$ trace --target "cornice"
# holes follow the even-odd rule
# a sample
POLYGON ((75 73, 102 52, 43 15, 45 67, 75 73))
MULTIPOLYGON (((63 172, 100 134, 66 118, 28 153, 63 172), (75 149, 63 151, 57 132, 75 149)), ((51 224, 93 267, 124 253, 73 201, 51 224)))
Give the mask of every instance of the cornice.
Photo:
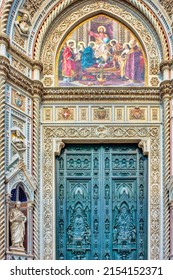
POLYGON ((9 59, 3 56, 0 56, 0 67, 1 77, 2 75, 7 76, 8 75, 10 67, 10 63, 9 59))
POLYGON ((34 98, 35 96, 38 97, 38 95, 41 99, 43 95, 43 86, 42 82, 35 80, 32 82, 32 91, 34 98))
POLYGON ((10 40, 8 36, 4 33, 0 33, 0 44, 5 44, 7 49, 7 51, 9 51, 12 56, 13 54, 17 56, 21 59, 26 63, 30 65, 33 69, 39 69, 41 72, 43 68, 43 63, 39 60, 35 60, 30 58, 25 54, 19 50, 10 43, 10 40))
POLYGON ((28 93, 32 94, 32 80, 28 78, 24 75, 22 74, 14 68, 11 66, 10 65, 10 70, 8 76, 8 80, 12 83, 27 91, 28 93))
POLYGON ((39 60, 35 60, 30 58, 25 54, 23 53, 19 50, 10 44, 8 49, 9 49, 11 55, 13 55, 13 54, 17 56, 25 62, 23 63, 25 63, 29 64, 32 68, 33 69, 37 68, 37 69, 39 68, 42 72, 43 67, 43 63, 39 60))
POLYGON ((122 101, 132 102, 136 101, 137 102, 160 102, 160 99, 159 88, 123 88, 100 88, 94 87, 96 88, 44 88, 43 91, 43 96, 42 101, 45 102, 52 102, 56 101, 61 102, 65 102, 70 101, 68 102, 89 101, 122 101))
POLYGON ((9 48, 10 42, 9 37, 4 33, 0 33, 0 44, 5 44, 7 48, 9 48))

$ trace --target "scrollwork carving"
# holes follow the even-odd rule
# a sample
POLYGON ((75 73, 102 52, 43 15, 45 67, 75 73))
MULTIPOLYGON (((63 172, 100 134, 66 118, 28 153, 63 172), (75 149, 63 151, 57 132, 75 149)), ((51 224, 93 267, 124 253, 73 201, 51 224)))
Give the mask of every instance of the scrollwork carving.
MULTIPOLYGON (((144 155, 149 153, 150 159, 150 199, 150 203, 151 215, 160 209, 160 185, 161 181, 160 174, 160 164, 161 160, 160 145, 160 131, 159 126, 141 127, 116 127, 109 125, 101 127, 94 126, 82 127, 83 126, 78 127, 74 126, 68 127, 44 127, 43 132, 43 184, 47 187, 43 189, 44 217, 44 259, 53 259, 53 234, 52 230, 53 220, 53 209, 51 205, 53 205, 53 184, 52 179, 53 155, 54 151, 53 144, 53 139, 62 139, 60 142, 66 139, 71 139, 74 143, 74 139, 80 143, 80 139, 100 139, 104 139, 104 141, 123 139, 126 141, 133 141, 133 139, 142 139, 139 145, 144 151, 144 155), (87 132, 83 138, 83 131, 87 129, 87 132), (148 149, 150 145, 152 149, 148 149), (49 158, 49 162, 45 161, 49 158)), ((160 227, 160 217, 155 215, 151 216, 150 233, 151 237, 150 248, 151 259, 159 259, 160 241, 159 237, 160 227), (152 237, 158 235, 158 239, 156 240, 152 237)), ((94 169, 97 168, 96 158, 94 158, 94 169)), ((94 198, 97 202, 98 195, 94 191, 94 198)), ((97 221, 95 221, 95 231, 97 231, 97 221)), ((140 167, 142 168, 142 163, 140 163, 140 167)))

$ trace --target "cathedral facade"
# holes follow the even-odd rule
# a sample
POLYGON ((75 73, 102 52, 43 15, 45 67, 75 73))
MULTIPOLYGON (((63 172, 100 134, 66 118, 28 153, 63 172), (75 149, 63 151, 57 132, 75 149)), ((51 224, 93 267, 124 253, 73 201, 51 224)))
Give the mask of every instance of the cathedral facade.
POLYGON ((0 259, 15 260, 37 259, 56 260, 148 260, 173 259, 173 144, 172 140, 173 122, 173 1, 161 0, 87 0, 37 0, 1 0, 0 65, 0 224, 0 259))

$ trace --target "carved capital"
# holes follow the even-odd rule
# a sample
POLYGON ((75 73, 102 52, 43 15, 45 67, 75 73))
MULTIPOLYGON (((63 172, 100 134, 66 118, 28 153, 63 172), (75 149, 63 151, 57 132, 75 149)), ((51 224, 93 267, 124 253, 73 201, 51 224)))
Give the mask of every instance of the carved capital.
POLYGON ((139 142, 138 147, 142 149, 143 155, 148 155, 150 151, 150 139, 146 138, 147 139, 143 139, 139 142))
POLYGON ((34 80, 33 82, 32 89, 33 95, 34 97, 38 97, 42 98, 43 92, 43 84, 39 81, 34 80))
POLYGON ((55 155, 56 155, 60 156, 61 152, 61 150, 65 147, 65 143, 61 140, 63 139, 55 139, 54 142, 54 151, 55 155))
POLYGON ((163 60, 160 64, 160 71, 163 72, 165 70, 170 70, 170 61, 168 60, 163 60))
POLYGON ((163 81, 160 85, 160 90, 161 98, 164 99, 170 99, 171 95, 171 94, 173 90, 172 82, 169 80, 165 80, 167 81, 163 81))
POLYGON ((2 77, 3 75, 5 79, 6 78, 9 72, 10 67, 10 63, 9 59, 3 56, 0 56, 0 73, 2 77))
POLYGON ((41 61, 37 60, 33 60, 33 70, 36 69, 38 69, 41 73, 43 69, 43 63, 41 61))

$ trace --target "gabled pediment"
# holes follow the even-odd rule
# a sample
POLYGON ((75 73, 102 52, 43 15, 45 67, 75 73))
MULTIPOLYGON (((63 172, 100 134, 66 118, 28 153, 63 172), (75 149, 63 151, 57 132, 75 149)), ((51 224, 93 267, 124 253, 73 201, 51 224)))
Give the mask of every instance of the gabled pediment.
POLYGON ((36 189, 36 184, 32 176, 26 169, 26 167, 23 161, 21 159, 17 164, 13 165, 6 173, 6 184, 7 186, 6 191, 9 195, 11 192, 11 190, 15 188, 17 184, 21 183, 24 187, 25 191, 27 194, 29 200, 33 201, 34 199, 34 192, 36 189))

